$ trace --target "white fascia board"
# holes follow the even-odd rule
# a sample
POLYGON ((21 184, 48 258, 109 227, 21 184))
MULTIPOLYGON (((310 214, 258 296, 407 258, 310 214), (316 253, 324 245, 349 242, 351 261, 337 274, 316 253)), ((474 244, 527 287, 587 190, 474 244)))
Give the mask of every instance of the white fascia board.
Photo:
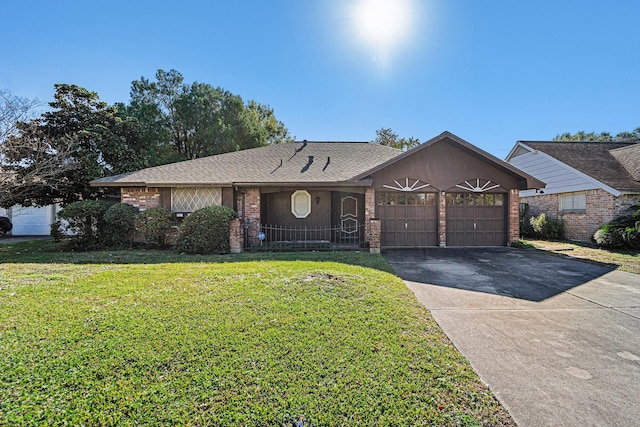
MULTIPOLYGON (((553 162, 559 165, 563 168, 589 181, 594 184, 595 188, 599 188, 611 194, 616 197, 620 196, 621 192, 582 172, 551 156, 543 152, 538 150, 536 153, 553 162)), ((545 194, 549 189, 548 194, 554 194, 553 189, 545 188, 545 194)), ((580 189, 575 191, 581 191, 580 189)))
POLYGON ((534 152, 535 150, 519 141, 518 141, 511 150, 507 156, 506 155, 505 161, 508 162, 510 161, 513 155, 517 150, 519 148, 523 148, 531 152, 534 152))

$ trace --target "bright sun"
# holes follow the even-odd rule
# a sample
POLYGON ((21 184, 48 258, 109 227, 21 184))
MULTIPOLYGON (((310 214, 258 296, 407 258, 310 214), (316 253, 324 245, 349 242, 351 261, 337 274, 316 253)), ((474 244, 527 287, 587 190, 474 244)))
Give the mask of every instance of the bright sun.
POLYGON ((411 0, 358 0, 353 10, 353 17, 359 37, 373 48, 377 56, 386 56, 406 38, 411 24, 411 0))

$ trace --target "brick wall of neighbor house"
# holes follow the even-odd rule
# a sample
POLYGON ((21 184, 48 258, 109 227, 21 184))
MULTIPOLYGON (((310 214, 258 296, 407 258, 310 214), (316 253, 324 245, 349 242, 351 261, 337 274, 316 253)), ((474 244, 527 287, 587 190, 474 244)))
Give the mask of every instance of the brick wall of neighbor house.
POLYGON ((616 198, 614 202, 614 218, 622 215, 626 215, 630 213, 629 208, 634 205, 640 203, 640 195, 622 195, 616 198))
POLYGON ((559 194, 533 196, 520 198, 520 203, 528 203, 530 207, 529 213, 534 216, 544 212, 549 218, 560 220, 563 226, 565 238, 571 240, 589 242, 596 231, 604 224, 612 220, 628 207, 634 204, 634 196, 624 196, 616 197, 601 189, 586 191, 586 212, 559 212, 559 194))
POLYGON ((516 189, 511 189, 509 194, 508 227, 508 240, 509 244, 519 241, 520 232, 519 227, 519 191, 516 189))
POLYGON ((558 219, 559 199, 558 194, 544 194, 540 195, 527 197, 520 197, 520 203, 525 203, 529 205, 529 214, 532 216, 537 216, 541 213, 545 213, 548 218, 558 219))
POLYGON ((160 205, 160 192, 159 188, 135 187, 136 188, 121 188, 121 202, 129 204, 139 208, 141 211, 149 208, 155 207, 160 205))

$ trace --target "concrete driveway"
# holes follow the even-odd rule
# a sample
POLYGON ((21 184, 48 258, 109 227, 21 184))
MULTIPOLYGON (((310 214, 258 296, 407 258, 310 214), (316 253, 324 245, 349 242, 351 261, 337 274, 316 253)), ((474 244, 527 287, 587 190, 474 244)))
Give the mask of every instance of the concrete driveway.
POLYGON ((491 248, 386 249, 383 254, 397 273, 425 306, 520 426, 631 426, 640 424, 640 275, 613 270, 610 266, 587 263, 533 249, 491 248))

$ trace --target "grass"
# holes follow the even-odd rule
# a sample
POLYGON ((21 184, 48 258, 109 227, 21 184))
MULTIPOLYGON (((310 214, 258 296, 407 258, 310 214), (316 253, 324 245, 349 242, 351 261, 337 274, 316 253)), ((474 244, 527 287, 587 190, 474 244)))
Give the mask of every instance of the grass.
POLYGON ((622 250, 609 250, 595 247, 591 245, 574 242, 558 241, 532 240, 527 240, 522 242, 533 247, 551 252, 564 255, 585 261, 606 264, 618 269, 636 274, 640 274, 640 251, 622 250))
POLYGON ((443 425, 513 425, 512 420, 426 311, 378 254, 343 252, 194 257, 159 251, 121 251, 78 253, 55 252, 50 241, 0 244, 0 425, 222 425, 226 426, 443 425))

